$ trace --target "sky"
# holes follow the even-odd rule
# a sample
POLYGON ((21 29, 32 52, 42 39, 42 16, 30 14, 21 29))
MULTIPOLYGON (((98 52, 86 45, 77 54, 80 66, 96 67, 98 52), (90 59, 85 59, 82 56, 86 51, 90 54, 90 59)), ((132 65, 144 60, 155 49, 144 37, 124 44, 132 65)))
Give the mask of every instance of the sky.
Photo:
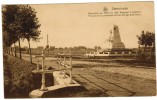
MULTIPOLYGON (((45 47, 47 43, 47 35, 48 33, 49 45, 49 46, 62 47, 84 46, 92 48, 94 48, 94 46, 100 46, 103 48, 107 48, 108 46, 106 42, 105 42, 108 38, 111 30, 113 29, 113 25, 117 25, 119 28, 119 30, 122 42, 124 43, 126 48, 134 48, 138 47, 137 41, 138 41, 136 36, 141 34, 142 29, 143 30, 153 32, 155 32, 154 21, 154 7, 153 2, 127 2, 123 3, 96 3, 64 4, 45 4, 31 5, 35 10, 37 12, 37 16, 41 25, 40 29, 42 34, 39 36, 43 38, 38 42, 31 42, 31 47, 43 46, 45 47), (92 17, 88 17, 89 13, 103 12, 104 7, 108 8, 108 12, 119 11, 117 12, 123 11, 121 12, 139 11, 141 12, 140 16, 114 16, 92 17), (126 8, 129 10, 112 10, 112 8, 126 8)), ((28 45, 27 41, 25 41, 20 44, 23 46, 28 46, 28 45)))

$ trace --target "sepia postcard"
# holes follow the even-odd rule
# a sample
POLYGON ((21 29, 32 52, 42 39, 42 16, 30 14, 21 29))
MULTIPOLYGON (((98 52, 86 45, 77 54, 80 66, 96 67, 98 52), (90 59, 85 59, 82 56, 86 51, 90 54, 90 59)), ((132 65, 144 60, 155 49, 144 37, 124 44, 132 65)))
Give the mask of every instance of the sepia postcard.
POLYGON ((53 98, 76 97, 126 97, 149 96, 156 96, 156 67, 155 36, 154 2, 120 2, 104 3, 83 3, 49 4, 24 4, 12 5, 3 4, 1 9, 2 15, 3 62, 4 92, 4 98, 53 98))

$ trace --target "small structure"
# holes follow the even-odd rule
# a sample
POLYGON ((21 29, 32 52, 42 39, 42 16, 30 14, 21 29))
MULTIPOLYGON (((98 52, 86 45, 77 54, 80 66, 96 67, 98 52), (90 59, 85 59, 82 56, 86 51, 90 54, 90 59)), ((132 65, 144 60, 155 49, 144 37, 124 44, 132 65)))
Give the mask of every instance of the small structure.
POLYGON ((57 57, 57 61, 59 66, 58 69, 54 70, 46 70, 45 67, 44 60, 46 56, 45 57, 44 52, 43 50, 42 55, 38 55, 36 56, 38 59, 37 69, 32 72, 35 73, 41 73, 42 75, 42 82, 41 82, 42 84, 40 89, 33 90, 29 95, 30 97, 34 98, 38 98, 42 97, 45 93, 50 92, 52 92, 59 89, 70 87, 82 87, 82 86, 72 79, 72 55, 70 54, 71 55, 67 55, 59 54, 57 57), (48 73, 52 73, 54 77, 54 78, 58 83, 58 84, 53 86, 47 87, 46 88, 45 81, 45 74, 48 73), (42 70, 39 69, 39 57, 43 58, 42 59, 42 70), (70 63, 68 64, 66 64, 66 57, 69 57, 70 59, 70 63), (70 70, 70 77, 67 75, 66 75, 65 71, 67 70, 70 70), (65 68, 60 67, 62 66, 65 68), (64 58, 64 60, 61 59, 64 58))

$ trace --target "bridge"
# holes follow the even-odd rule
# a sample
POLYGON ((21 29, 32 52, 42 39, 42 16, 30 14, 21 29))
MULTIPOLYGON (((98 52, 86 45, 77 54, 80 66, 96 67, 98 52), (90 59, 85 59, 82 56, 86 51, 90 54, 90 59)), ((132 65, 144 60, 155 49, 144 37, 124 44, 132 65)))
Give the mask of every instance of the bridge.
POLYGON ((71 52, 70 54, 59 54, 57 55, 57 59, 56 63, 57 62, 59 67, 57 69, 53 70, 46 70, 45 67, 45 57, 52 57, 50 56, 45 56, 44 52, 43 50, 41 55, 37 55, 35 56, 38 60, 37 66, 36 70, 32 71, 34 73, 41 73, 42 75, 42 82, 41 82, 42 84, 40 89, 32 90, 34 91, 30 92, 29 96, 33 98, 38 98, 43 96, 44 94, 45 93, 52 92, 59 89, 70 87, 81 87, 81 85, 74 80, 73 81, 72 74, 72 56, 71 52), (52 73, 55 80, 56 80, 58 84, 53 86, 47 87, 45 85, 45 74, 48 73, 52 73), (42 68, 40 71, 39 64, 39 58, 43 59, 42 60, 42 68), (66 58, 69 58, 70 63, 68 65, 66 62, 66 58), (68 76, 66 73, 67 69, 68 70, 70 71, 70 75, 68 76))

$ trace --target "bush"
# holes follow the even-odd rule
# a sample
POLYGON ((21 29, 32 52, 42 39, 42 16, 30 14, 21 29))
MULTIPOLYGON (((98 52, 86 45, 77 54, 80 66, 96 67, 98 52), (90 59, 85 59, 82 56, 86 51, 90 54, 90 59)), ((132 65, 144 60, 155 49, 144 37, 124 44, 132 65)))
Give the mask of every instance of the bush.
POLYGON ((150 55, 147 53, 142 52, 142 53, 139 54, 138 58, 138 62, 143 63, 150 63, 155 64, 155 55, 150 55))

